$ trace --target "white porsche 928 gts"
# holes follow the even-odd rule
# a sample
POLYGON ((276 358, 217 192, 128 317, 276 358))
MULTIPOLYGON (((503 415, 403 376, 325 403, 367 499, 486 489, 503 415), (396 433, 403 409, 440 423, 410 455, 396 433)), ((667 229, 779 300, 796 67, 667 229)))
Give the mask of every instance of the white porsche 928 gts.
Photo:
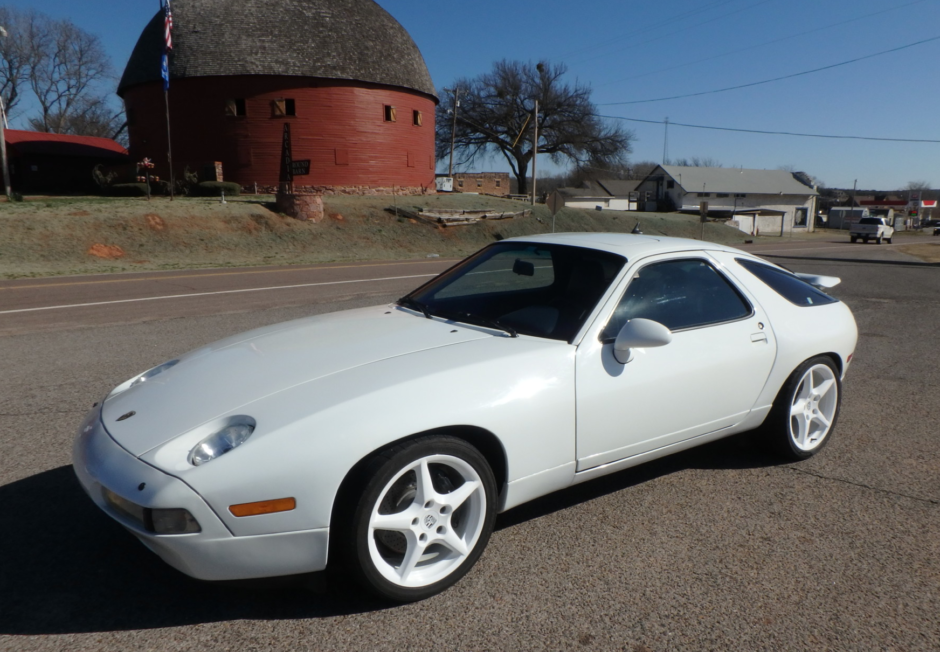
POLYGON ((496 514, 559 489, 750 429, 784 456, 798 460, 814 455, 831 437, 839 414, 842 381, 858 339, 850 308, 820 289, 840 282, 836 278, 795 274, 734 248, 697 241, 622 234, 577 233, 509 239, 492 244, 392 304, 310 317, 237 335, 170 360, 117 386, 82 422, 73 448, 74 470, 92 500, 174 568, 199 579, 212 580, 259 578, 341 569, 381 596, 398 602, 419 600, 445 590, 471 569, 488 542, 496 514))

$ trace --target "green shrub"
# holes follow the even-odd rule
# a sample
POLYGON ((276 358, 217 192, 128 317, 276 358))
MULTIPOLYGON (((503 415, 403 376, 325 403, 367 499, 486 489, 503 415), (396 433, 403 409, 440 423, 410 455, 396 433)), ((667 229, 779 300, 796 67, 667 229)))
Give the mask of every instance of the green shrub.
POLYGON ((232 182, 204 181, 206 182, 201 182, 197 185, 195 194, 202 196, 220 196, 223 192, 227 196, 236 196, 240 194, 240 185, 236 183, 232 182))
POLYGON ((125 183, 123 184, 115 184, 107 188, 106 189, 106 193, 111 196, 126 197, 134 197, 147 196, 147 183, 125 183))

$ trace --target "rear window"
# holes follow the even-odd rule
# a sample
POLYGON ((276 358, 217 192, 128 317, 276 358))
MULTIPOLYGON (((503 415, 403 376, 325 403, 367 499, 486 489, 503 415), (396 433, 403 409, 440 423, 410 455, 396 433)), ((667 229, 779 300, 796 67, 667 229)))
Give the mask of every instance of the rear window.
POLYGON ((871 224, 878 225, 882 224, 881 218, 873 218, 869 217, 867 218, 862 218, 859 220, 859 224, 871 224))
POLYGON ((839 301, 787 271, 770 265, 747 259, 735 258, 736 262, 754 275, 776 292, 792 303, 802 307, 830 304, 839 301))

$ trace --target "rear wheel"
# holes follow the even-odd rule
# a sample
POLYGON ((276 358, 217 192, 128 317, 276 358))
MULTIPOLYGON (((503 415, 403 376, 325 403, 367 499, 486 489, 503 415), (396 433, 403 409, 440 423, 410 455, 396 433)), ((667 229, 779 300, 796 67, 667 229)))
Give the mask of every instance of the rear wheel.
POLYGON ((892 244, 892 237, 891 239, 890 237, 885 239, 888 244, 892 244))
POLYGON ((866 244, 870 241, 869 240, 868 236, 864 236, 866 237, 863 237, 863 243, 866 244))
POLYGON ((850 237, 851 243, 856 243, 858 239, 858 236, 853 236, 855 235, 851 236, 850 237))
POLYGON ((474 447, 457 438, 442 436, 423 438, 395 446, 373 457, 367 466, 374 470, 341 531, 338 552, 345 558, 346 566, 364 586, 381 596, 399 602, 410 602, 427 598, 448 588, 465 575, 479 558, 489 539, 495 519, 497 492, 494 476, 484 457, 474 447))
POLYGON ((804 362, 793 372, 781 390, 765 423, 764 429, 768 444, 776 453, 793 460, 807 459, 820 450, 827 443, 836 424, 841 404, 841 382, 835 366, 829 357, 819 356, 804 362))

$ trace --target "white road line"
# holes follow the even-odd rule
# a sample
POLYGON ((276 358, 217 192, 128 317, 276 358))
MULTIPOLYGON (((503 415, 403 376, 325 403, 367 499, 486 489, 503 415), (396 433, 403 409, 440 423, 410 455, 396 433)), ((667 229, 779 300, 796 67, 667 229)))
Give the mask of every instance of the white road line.
POLYGON ((283 286, 278 286, 197 293, 161 296, 87 303, 62 305, 0 311, 0 315, 50 310, 96 306, 126 303, 218 295, 288 289, 358 283, 376 282, 431 277, 437 276, 437 274, 423 274, 415 275, 375 278, 328 282, 311 283, 283 286))

